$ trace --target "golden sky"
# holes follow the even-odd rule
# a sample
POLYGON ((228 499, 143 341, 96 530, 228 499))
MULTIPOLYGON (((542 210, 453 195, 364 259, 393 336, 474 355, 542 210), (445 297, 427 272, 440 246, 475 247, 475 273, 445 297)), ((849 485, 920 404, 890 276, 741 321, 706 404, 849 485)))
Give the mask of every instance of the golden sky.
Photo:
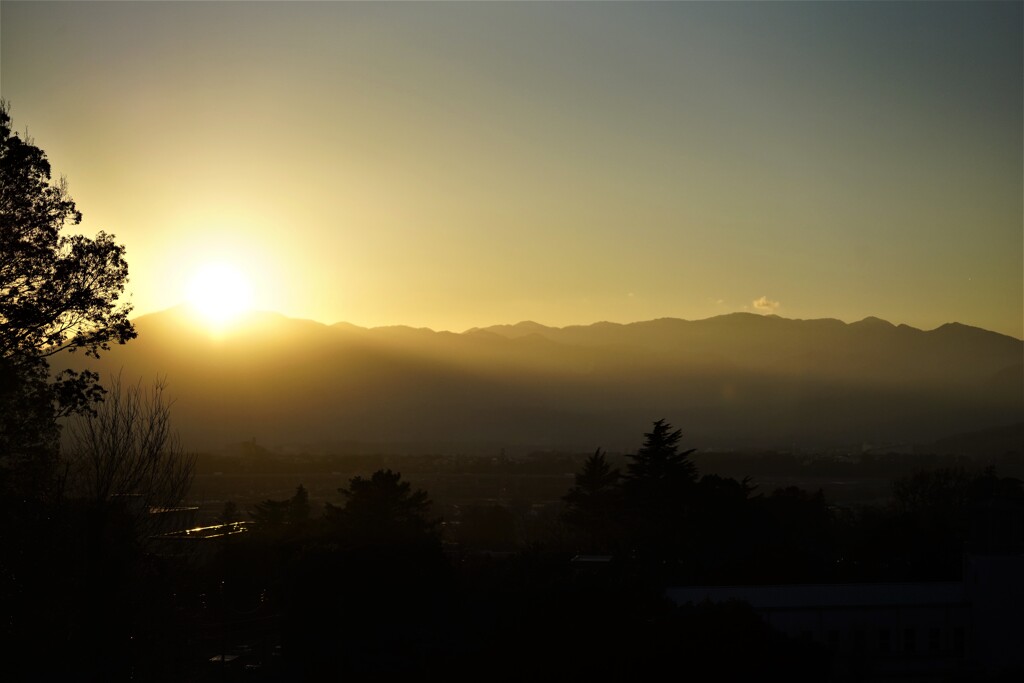
POLYGON ((106 229, 126 245, 136 314, 172 307, 186 297, 193 273, 212 261, 232 264, 251 281, 253 305, 294 316, 369 326, 402 324, 452 330, 531 319, 551 326, 673 317, 696 319, 739 310, 774 312, 785 317, 859 319, 871 315, 929 330, 950 320, 1024 337, 1022 3, 701 2, 4 2, 0 3, 0 95, 9 101, 16 129, 27 130, 68 181, 89 233, 106 229))

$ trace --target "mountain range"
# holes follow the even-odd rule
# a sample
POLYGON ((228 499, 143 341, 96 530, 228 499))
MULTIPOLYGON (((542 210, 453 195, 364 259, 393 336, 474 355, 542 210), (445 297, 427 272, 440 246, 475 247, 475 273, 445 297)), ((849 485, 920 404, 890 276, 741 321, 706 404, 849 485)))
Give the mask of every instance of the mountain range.
POLYGON ((947 435, 1019 423, 1024 415, 1024 341, 955 322, 927 331, 874 318, 848 323, 833 319, 796 320, 741 312, 695 321, 668 318, 625 324, 603 322, 558 328, 530 322, 473 329, 460 333, 399 326, 364 328, 345 323, 328 325, 267 312, 251 313, 220 334, 210 334, 183 306, 134 319, 139 338, 107 352, 97 361, 73 354, 54 366, 98 369, 105 378, 120 372, 124 382, 166 380, 176 426, 186 447, 212 451, 234 442, 253 441, 281 451, 515 453, 543 450, 634 450, 653 421, 663 418, 684 431, 683 444, 700 450, 763 449, 837 450, 930 442, 947 435))

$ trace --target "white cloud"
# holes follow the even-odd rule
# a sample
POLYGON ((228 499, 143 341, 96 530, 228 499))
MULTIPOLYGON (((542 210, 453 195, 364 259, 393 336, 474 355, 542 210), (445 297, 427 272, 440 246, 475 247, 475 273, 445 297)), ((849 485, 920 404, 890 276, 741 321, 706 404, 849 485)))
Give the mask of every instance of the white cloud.
POLYGON ((769 300, 766 296, 762 296, 751 302, 754 309, 763 313, 774 313, 780 306, 780 302, 769 300))

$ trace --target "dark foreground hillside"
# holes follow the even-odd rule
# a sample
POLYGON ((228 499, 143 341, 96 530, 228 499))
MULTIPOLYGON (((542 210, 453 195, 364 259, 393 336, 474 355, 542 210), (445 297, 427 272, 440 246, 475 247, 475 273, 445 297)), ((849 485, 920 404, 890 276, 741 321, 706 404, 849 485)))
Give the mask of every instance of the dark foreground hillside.
MULTIPOLYGON (((890 480, 885 499, 837 504, 821 491, 708 471, 715 458, 682 449, 681 433, 659 420, 632 452, 530 460, 353 457, 358 474, 322 473, 316 496, 305 482, 266 498, 222 500, 216 516, 199 525, 194 507, 141 511, 116 498, 102 505, 70 501, 62 508, 36 508, 39 520, 22 528, 21 553, 4 560, 25 583, 5 599, 12 616, 2 636, 12 647, 2 666, 12 680, 73 678, 100 681, 236 681, 391 680, 413 676, 430 680, 653 680, 672 670, 703 680, 783 679, 797 681, 1018 681, 1024 665, 1012 643, 1021 636, 1019 576, 1024 555, 1024 488, 1019 480, 982 461, 950 456, 923 470, 891 458, 864 458, 861 473, 903 472, 890 480), (444 502, 421 482, 442 483, 450 479, 444 502), (533 478, 548 479, 535 489, 525 483, 533 478), (47 657, 57 642, 62 656, 47 657)), ((285 478, 341 465, 339 460, 310 458, 299 473, 296 461, 257 452, 205 458, 199 478, 249 484, 263 476, 285 478)), ((734 455, 731 468, 755 463, 734 455)))

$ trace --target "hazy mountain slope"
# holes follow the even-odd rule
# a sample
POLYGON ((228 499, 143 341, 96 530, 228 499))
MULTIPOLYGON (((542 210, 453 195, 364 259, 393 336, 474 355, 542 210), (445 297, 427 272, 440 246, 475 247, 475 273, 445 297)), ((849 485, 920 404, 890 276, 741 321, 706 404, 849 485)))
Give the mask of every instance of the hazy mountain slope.
POLYGON ((1024 412, 1022 341, 955 323, 927 332, 874 319, 847 324, 837 320, 789 320, 773 316, 735 314, 697 321, 665 319, 622 325, 612 323, 556 328, 527 323, 455 333, 400 327, 366 329, 346 324, 328 325, 266 313, 254 314, 219 338, 196 326, 182 308, 137 318, 138 339, 107 354, 97 365, 105 374, 121 370, 127 379, 167 376, 177 424, 187 442, 203 449, 254 437, 266 445, 364 442, 384 449, 511 452, 540 448, 631 449, 652 420, 665 417, 685 430, 688 444, 704 449, 747 446, 825 448, 884 442, 929 441, 946 434, 1015 423, 1024 412))

